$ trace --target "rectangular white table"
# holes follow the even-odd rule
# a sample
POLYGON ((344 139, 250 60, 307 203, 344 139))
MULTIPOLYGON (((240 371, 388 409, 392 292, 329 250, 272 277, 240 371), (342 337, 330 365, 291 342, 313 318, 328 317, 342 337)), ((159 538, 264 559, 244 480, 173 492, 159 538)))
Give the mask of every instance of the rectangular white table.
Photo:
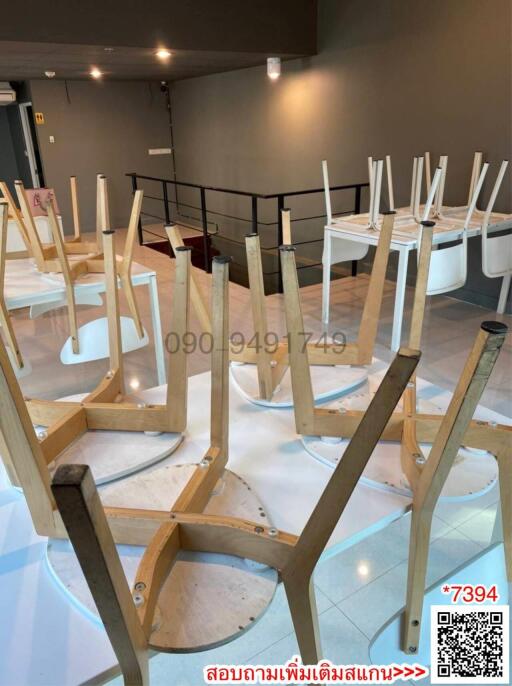
MULTIPOLYGON (((325 325, 329 322, 330 287, 331 265, 353 259, 345 241, 372 246, 377 246, 380 233, 378 230, 368 229, 364 226, 366 215, 353 215, 349 217, 338 217, 324 227, 324 247, 322 261, 323 269, 322 320, 325 325)), ((409 253, 418 248, 418 231, 410 231, 404 225, 403 230, 398 229, 393 232, 390 249, 399 253, 391 344, 391 350, 396 351, 400 348, 409 253)), ((459 221, 457 226, 447 230, 446 225, 450 220, 448 207, 446 213, 434 230, 433 245, 439 245, 443 243, 458 240, 462 236, 463 224, 459 221)), ((496 215, 499 219, 488 226, 489 233, 512 228, 512 215, 496 215)), ((467 233, 468 238, 481 235, 481 228, 478 222, 472 222, 467 233)), ((396 223, 400 223, 400 215, 405 210, 398 210, 396 223)))
MULTIPOLYGON (((11 310, 27 307, 62 302, 65 297, 65 286, 61 275, 48 275, 39 273, 32 258, 6 260, 5 282, 4 295, 7 308, 11 310)), ((131 273, 132 282, 134 286, 148 285, 157 374, 159 384, 166 382, 166 373, 160 314, 156 273, 141 264, 133 263, 131 273)), ((105 279, 103 274, 86 274, 79 279, 75 286, 75 294, 77 298, 82 294, 101 294, 105 292, 105 279)))

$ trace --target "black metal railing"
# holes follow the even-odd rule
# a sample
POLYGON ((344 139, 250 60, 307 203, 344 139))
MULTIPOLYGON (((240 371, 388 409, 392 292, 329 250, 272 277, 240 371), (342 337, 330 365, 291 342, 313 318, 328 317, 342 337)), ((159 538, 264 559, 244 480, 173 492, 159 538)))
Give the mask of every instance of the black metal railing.
MULTIPOLYGON (((274 244, 265 248, 266 252, 276 251, 283 241, 283 232, 281 210, 286 207, 290 199, 324 193, 324 188, 318 188, 270 194, 264 194, 192 183, 132 173, 127 173, 131 180, 133 193, 139 188, 142 182, 156 183, 160 185, 161 195, 152 195, 144 188, 144 200, 160 203, 163 208, 163 216, 142 210, 141 215, 158 220, 166 224, 174 221, 202 233, 202 265, 206 272, 211 272, 212 248, 212 238, 241 246, 245 245, 243 239, 249 228, 251 233, 259 233, 261 227, 276 227, 274 244), (241 216, 222 210, 207 205, 207 194, 227 195, 234 199, 250 198, 250 209, 249 216, 241 216), (240 240, 222 234, 219 225, 219 219, 242 223, 244 230, 240 232, 240 240), (199 192, 199 205, 178 197, 178 190, 199 192), (274 210, 270 210, 271 221, 263 221, 258 215, 264 202, 267 216, 269 202, 275 202, 274 210), (169 197, 169 185, 173 190, 174 199, 169 197), (198 212, 197 216, 189 212, 198 212), (174 206, 175 212, 171 211, 174 206)), ((331 192, 342 191, 353 191, 352 203, 336 214, 358 214, 361 210, 362 189, 369 187, 369 183, 356 183, 347 185, 331 186, 331 192)), ((164 241, 165 237, 143 226, 142 220, 139 220, 139 244, 155 248, 158 241, 145 242, 144 233, 164 241)), ((322 219, 327 216, 324 212, 310 216, 292 216, 291 221, 295 224, 302 222, 322 219)), ((264 272, 266 276, 277 276, 277 291, 282 292, 282 285, 279 258, 276 262, 277 270, 264 272)), ((306 246, 323 240, 323 230, 320 235, 306 240, 294 241, 295 246, 306 246)), ((321 262, 299 265, 299 269, 321 266, 321 262)), ((355 273, 354 263, 351 272, 355 273)))

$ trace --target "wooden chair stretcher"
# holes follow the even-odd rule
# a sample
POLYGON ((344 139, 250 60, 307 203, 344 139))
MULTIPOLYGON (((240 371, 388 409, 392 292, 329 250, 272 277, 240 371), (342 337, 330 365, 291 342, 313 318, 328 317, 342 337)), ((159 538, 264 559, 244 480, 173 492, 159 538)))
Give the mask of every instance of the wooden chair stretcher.
MULTIPOLYGON (((180 433, 185 430, 187 413, 187 356, 182 346, 169 357, 166 405, 145 405, 132 401, 124 395, 124 386, 115 252, 113 231, 104 231, 103 238, 110 359, 110 369, 95 389, 80 402, 70 402, 24 399, 10 364, 4 345, 0 343, 0 450, 12 483, 20 485, 23 489, 36 531, 41 535, 56 537, 66 537, 50 488, 50 477, 48 467, 69 444, 88 430, 141 431, 180 433), (34 429, 34 424, 46 427, 46 431, 38 438, 34 429)), ((175 297, 171 320, 171 328, 181 340, 188 329, 189 303, 190 249, 184 248, 177 252, 175 297)), ((159 514, 139 512, 137 516, 114 512, 110 516, 117 541, 136 544, 144 543, 158 525, 159 514)))
MULTIPOLYGON (((120 664, 126 684, 148 684, 148 649, 171 650, 173 646, 153 645, 151 639, 155 608, 165 582, 180 550, 222 553, 250 559, 277 569, 284 584, 303 661, 309 665, 320 660, 320 644, 312 575, 315 566, 356 485, 375 446, 419 359, 419 352, 402 349, 390 367, 348 448, 343 461, 339 463, 300 536, 296 536, 264 527, 257 523, 239 519, 201 514, 207 502, 214 481, 209 479, 190 481, 149 544, 139 566, 133 591, 128 588, 113 540, 88 468, 74 465, 60 467, 54 477, 52 489, 71 540, 120 664)), ((214 349, 221 359, 212 363, 212 390, 221 383, 223 390, 223 421, 212 430, 211 462, 207 473, 225 463, 227 456, 227 419, 228 349, 227 308, 221 318, 214 308, 214 349), (215 436, 223 436, 222 459, 216 463, 215 436), (222 329, 222 351, 217 348, 222 329)))

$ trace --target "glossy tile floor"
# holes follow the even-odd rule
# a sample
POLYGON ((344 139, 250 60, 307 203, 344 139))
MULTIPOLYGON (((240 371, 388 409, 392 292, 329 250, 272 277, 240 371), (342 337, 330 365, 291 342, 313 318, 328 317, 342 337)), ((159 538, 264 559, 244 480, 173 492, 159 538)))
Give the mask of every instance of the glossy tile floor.
MULTIPOLYGON (((404 601, 409 520, 404 517, 349 549, 320 563, 315 574, 315 581, 324 655, 336 663, 368 663, 368 643, 381 626, 402 606, 404 601)), ((282 663, 298 651, 283 590, 280 586, 270 609, 251 631, 228 645, 213 651, 189 655, 157 655, 151 661, 151 686, 197 686, 203 682, 202 667, 214 663, 282 663)), ((92 389, 106 368, 106 361, 69 366, 60 365, 59 352, 67 337, 67 319, 64 310, 51 311, 35 320, 29 319, 27 310, 19 310, 12 316, 21 349, 33 366, 33 373, 21 380, 25 395, 54 398, 92 389)), ((498 318, 510 325, 512 318, 443 296, 429 299, 425 322, 423 356, 419 370, 420 376, 447 390, 453 389, 481 321, 498 318)), ((482 498, 457 505, 441 504, 436 511, 428 576, 433 583, 482 550, 489 542, 494 523, 498 493, 495 488, 482 498)), ((363 275, 333 282, 330 332, 343 331, 349 339, 356 335, 367 286, 367 277, 363 275)), ((505 345, 482 399, 482 404, 507 416, 512 416, 511 384, 512 350, 510 340, 505 345)), ((174 262, 156 251, 138 247, 134 258, 157 272, 163 333, 168 333, 172 301, 174 262)), ((125 355, 125 369, 128 382, 133 389, 156 385, 153 346, 125 355)), ((230 290, 231 330, 251 335, 248 290, 232 284, 230 290)), ((393 357, 389 349, 395 286, 389 281, 386 285, 376 356, 389 361, 393 357)), ((302 289, 303 308, 306 328, 319 336, 322 331, 320 319, 321 289, 319 285, 302 289)), ((267 297, 270 328, 280 335, 285 334, 281 295, 267 297)), ((152 337, 147 288, 136 288, 143 321, 152 337)), ((208 357, 199 353, 190 354, 189 373, 194 374, 208 369, 208 357)), ((99 308, 79 307, 80 325, 98 316, 99 308)), ((408 329, 412 291, 408 289, 404 331, 408 329)), ((207 293, 210 278, 202 272, 196 272, 207 293)), ((198 323, 192 313, 191 329, 200 334, 198 323)), ((123 230, 116 233, 119 253, 123 240, 123 230)), ((122 311, 127 312, 121 296, 122 311)))

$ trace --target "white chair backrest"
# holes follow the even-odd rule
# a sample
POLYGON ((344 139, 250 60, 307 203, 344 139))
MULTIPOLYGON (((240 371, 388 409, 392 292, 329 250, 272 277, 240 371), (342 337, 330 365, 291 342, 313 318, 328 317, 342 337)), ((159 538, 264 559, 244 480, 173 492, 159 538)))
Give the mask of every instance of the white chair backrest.
POLYGON ((394 194, 392 174, 391 158, 390 155, 386 155, 386 162, 387 182, 388 192, 389 208, 390 212, 395 210, 394 201, 394 194))
MULTIPOLYGON (((465 284, 467 276, 467 230, 479 196, 488 167, 485 163, 480 174, 467 213, 460 243, 454 246, 432 251, 427 289, 427 295, 436 295, 459 289, 465 284)), ((438 186, 437 198, 442 197, 441 190, 438 186)), ((442 169, 439 184, 443 184, 443 171, 442 169)))
POLYGON ((419 223, 420 221, 419 211, 421 199, 421 190, 423 171, 424 158, 422 157, 417 158, 416 172, 414 193, 413 206, 412 213, 416 221, 419 223))
POLYGON ((473 162, 472 173, 469 187, 468 196, 468 206, 470 203, 474 193, 475 185, 479 177, 480 172, 482 163, 482 152, 475 152, 473 162))
POLYGON ((431 185, 431 171, 430 158, 430 154, 428 151, 424 153, 425 167, 425 183, 427 195, 429 193, 431 185))
POLYGON ((377 224, 379 213, 382 182, 383 160, 378 160, 372 162, 372 171, 370 185, 370 198, 371 196, 369 215, 369 220, 370 226, 376 226, 377 224))
POLYGON ((485 275, 490 278, 495 278, 505 276, 512 274, 512 234, 490 237, 488 235, 488 227, 490 220, 492 211, 508 165, 508 161, 503 159, 486 210, 482 224, 482 270, 485 275))
POLYGON ((327 224, 330 224, 332 221, 332 214, 330 194, 330 186, 329 181, 327 161, 323 159, 322 164, 322 169, 324 189, 325 200, 326 214, 327 224))
POLYGON ((441 179, 442 171, 440 167, 437 167, 432 180, 429 184, 429 188, 426 201, 424 208, 423 215, 421 219, 423 221, 427 221, 433 204, 435 195, 441 179))
POLYGON ((448 155, 441 155, 438 166, 442 168, 442 174, 441 178, 434 203, 434 216, 439 217, 442 211, 443 201, 446 179, 448 159, 448 155))
MULTIPOLYGON (((334 264, 338 262, 357 260, 364 258, 368 252, 369 244, 359 243, 342 239, 338 239, 332 243, 330 260, 330 264, 334 264)), ((330 189, 327 160, 322 160, 322 166, 327 222, 327 224, 331 224, 333 218, 332 213, 330 194, 330 189)), ((326 243, 324 243, 324 251, 326 248, 326 243)))

